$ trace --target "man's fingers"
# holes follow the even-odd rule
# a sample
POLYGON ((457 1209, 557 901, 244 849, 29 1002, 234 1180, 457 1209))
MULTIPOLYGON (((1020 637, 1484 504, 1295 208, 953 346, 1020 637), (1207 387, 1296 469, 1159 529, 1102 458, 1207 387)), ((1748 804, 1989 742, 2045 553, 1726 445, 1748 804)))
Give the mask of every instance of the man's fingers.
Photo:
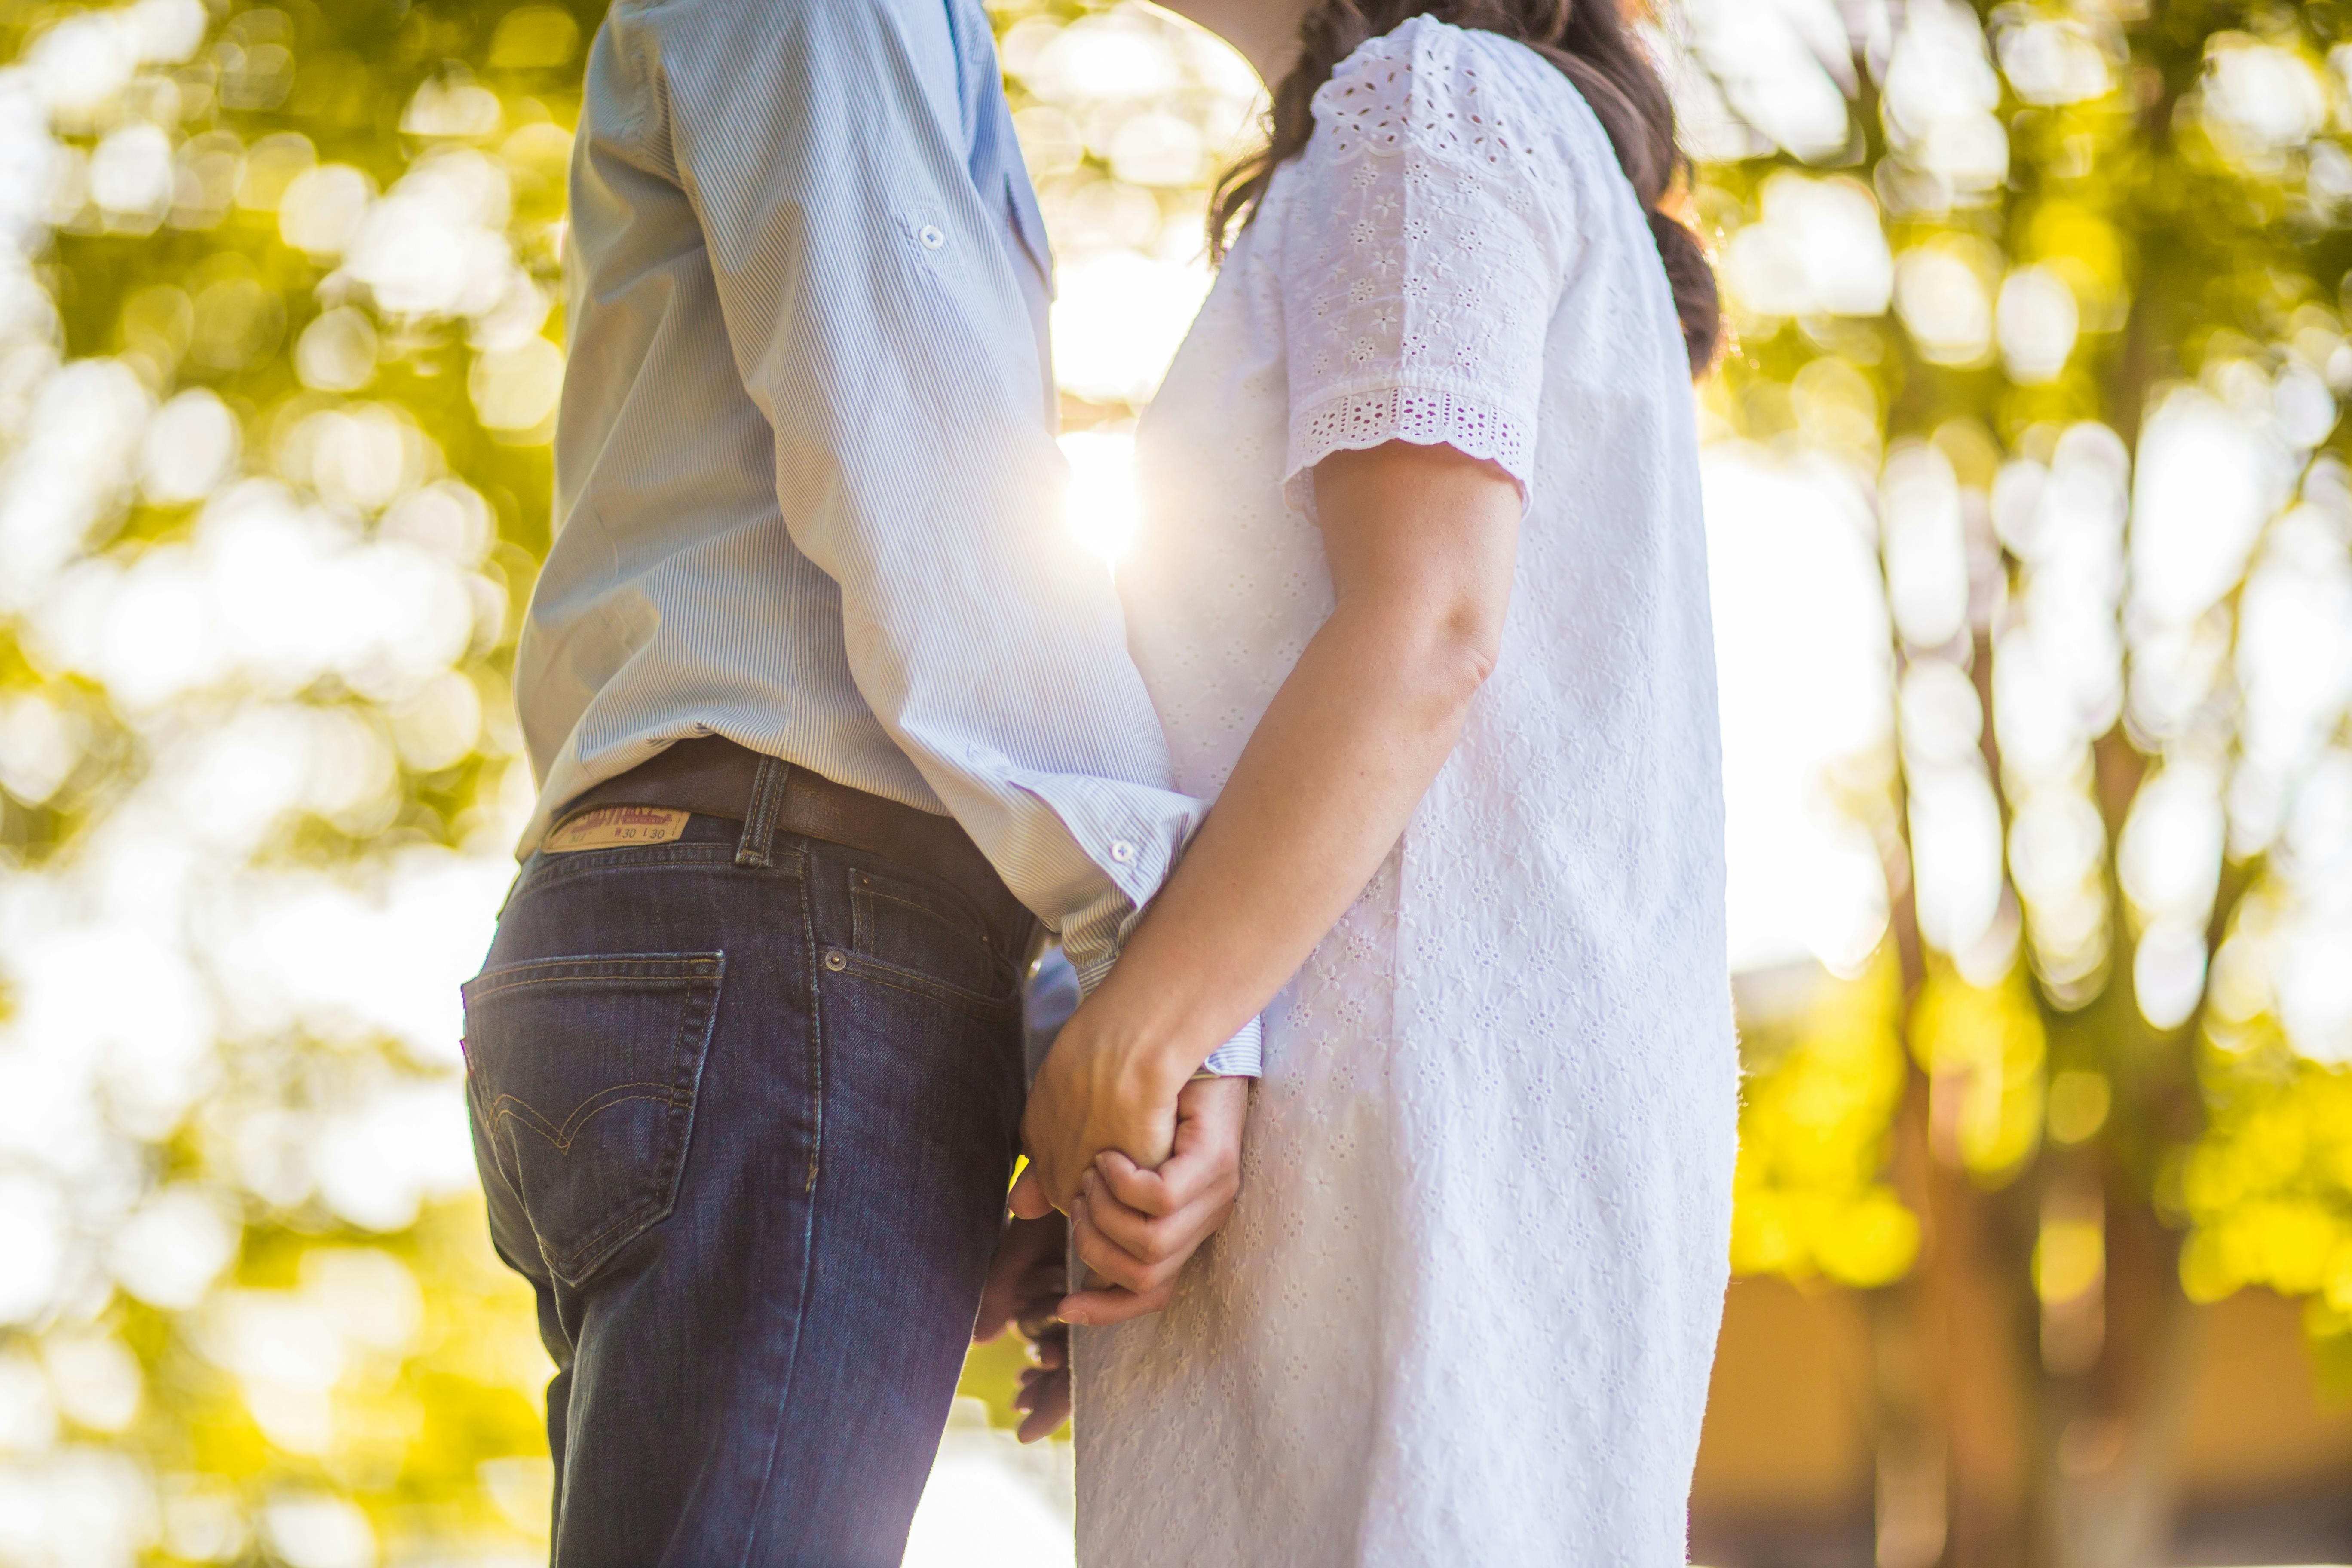
POLYGON ((1098 1326, 1127 1321, 1165 1310, 1172 1297, 1176 1281, 1172 1275, 1152 1290, 1140 1292, 1121 1289, 1092 1289, 1072 1294, 1062 1302, 1058 1310, 1066 1321, 1087 1326, 1098 1326))
POLYGON ((1049 1293, 1031 1298, 1013 1322, 1020 1334, 1034 1345, 1041 1342, 1046 1337, 1060 1331, 1062 1326, 1054 1312, 1055 1306, 1068 1289, 1068 1282, 1065 1279, 1049 1293))
POLYGON ((984 1287, 977 1328, 983 1338, 995 1338, 1009 1319, 1030 1343, 1036 1364, 1022 1369, 1013 1405, 1023 1415, 1017 1433, 1024 1443, 1048 1436, 1067 1420, 1071 1404, 1066 1326, 1052 1316, 1066 1286, 1067 1223, 1049 1203, 1045 1172, 1033 1161, 1014 1184, 1007 1200, 1015 1215, 1005 1230, 984 1287))
POLYGON ((1016 1432, 1024 1444, 1050 1435, 1067 1418, 1071 1405, 1071 1377, 1066 1366, 1024 1368, 1019 1375, 1020 1386, 1012 1402, 1015 1409, 1024 1415, 1016 1432))
POLYGON ((1043 1220, 1055 1210, 1037 1163, 1033 1161, 1026 1165, 1013 1183, 1007 1199, 1013 1213, 1021 1219, 1034 1221, 1043 1220))
POLYGON ((990 1266, 975 1321, 974 1342, 987 1342, 1001 1334, 1007 1324, 1043 1296, 1059 1297, 1067 1288, 1062 1278, 1066 1241, 1066 1228, 1057 1215, 1040 1220, 1014 1218, 1007 1225, 990 1266))
POLYGON ((1070 1376, 1066 1370, 1044 1374, 1028 1384, 1015 1401, 1016 1406, 1025 1413, 1015 1433, 1019 1440, 1026 1445, 1048 1436, 1066 1421, 1071 1408, 1070 1376))

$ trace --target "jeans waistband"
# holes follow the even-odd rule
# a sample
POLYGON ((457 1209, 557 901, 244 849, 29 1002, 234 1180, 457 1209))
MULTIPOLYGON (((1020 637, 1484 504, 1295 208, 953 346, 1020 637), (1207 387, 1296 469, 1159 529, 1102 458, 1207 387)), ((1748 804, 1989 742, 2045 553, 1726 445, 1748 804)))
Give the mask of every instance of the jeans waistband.
POLYGON ((1005 887, 993 867, 953 818, 926 812, 836 783, 805 768, 759 753, 722 737, 706 736, 677 742, 635 769, 593 786, 564 805, 556 825, 593 808, 629 805, 683 810, 744 823, 744 831, 735 859, 740 866, 770 865, 773 836, 780 830, 861 850, 939 876, 973 900, 1012 958, 1020 960, 1031 944, 1036 919, 1005 887))

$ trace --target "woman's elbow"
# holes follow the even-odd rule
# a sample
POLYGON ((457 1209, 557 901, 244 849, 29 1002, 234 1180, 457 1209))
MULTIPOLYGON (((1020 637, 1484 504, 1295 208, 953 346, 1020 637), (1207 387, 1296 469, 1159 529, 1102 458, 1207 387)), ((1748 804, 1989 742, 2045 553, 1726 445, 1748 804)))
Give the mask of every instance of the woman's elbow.
POLYGON ((1497 667, 1501 655, 1504 623, 1504 605, 1480 601, 1459 607, 1449 623, 1448 634, 1454 643, 1456 655, 1475 672, 1475 685, 1483 685, 1497 667))
POLYGON ((1501 654, 1501 613, 1476 603, 1461 603, 1431 618, 1409 641, 1415 650, 1414 663, 1429 699, 1448 710, 1465 710, 1498 666, 1501 654))
POLYGON ((1410 593, 1343 595, 1331 630, 1347 622, 1350 629, 1340 634, 1349 652, 1340 657, 1354 668, 1357 679, 1377 685, 1391 698, 1442 721, 1460 716, 1500 664, 1504 605, 1475 593, 1432 593, 1423 585, 1410 593))

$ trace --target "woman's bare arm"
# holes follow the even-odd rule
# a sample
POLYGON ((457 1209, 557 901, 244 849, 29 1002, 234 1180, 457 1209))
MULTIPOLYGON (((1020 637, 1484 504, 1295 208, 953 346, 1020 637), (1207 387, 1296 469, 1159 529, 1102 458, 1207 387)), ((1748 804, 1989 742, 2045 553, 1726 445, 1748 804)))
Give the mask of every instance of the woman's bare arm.
POLYGON ((1208 1055, 1272 999, 1369 883, 1454 747, 1471 701, 1496 659, 1515 561, 1522 500, 1501 468, 1446 447, 1396 443, 1327 458, 1314 475, 1336 605, 1273 700, 1214 806, 1106 981, 1065 1026, 1033 1089, 1023 1130, 1032 1161, 1021 1205, 1068 1207, 1082 1173, 1105 1149, 1155 1165, 1169 1151, 1177 1091, 1208 1055))

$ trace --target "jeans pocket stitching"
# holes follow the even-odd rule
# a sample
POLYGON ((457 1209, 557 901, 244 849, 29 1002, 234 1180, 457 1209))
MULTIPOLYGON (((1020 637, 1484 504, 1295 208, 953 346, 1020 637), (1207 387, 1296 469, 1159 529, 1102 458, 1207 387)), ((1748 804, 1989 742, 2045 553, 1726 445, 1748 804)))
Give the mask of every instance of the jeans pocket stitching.
POLYGON ((626 1240, 667 1215, 657 1190, 647 1193, 617 1215, 604 1229, 585 1239, 567 1252, 550 1252, 542 1239, 541 1245, 550 1269, 567 1283, 575 1287, 585 1283, 617 1244, 606 1245, 613 1237, 627 1233, 626 1240))
POLYGON ((689 987, 709 978, 709 973, 673 973, 656 970, 646 973, 621 973, 599 975, 553 974, 502 982, 481 990, 464 993, 464 999, 469 1003, 477 1003, 512 992, 550 984, 596 985, 617 986, 646 984, 648 980, 668 982, 689 987))
POLYGON ((1016 1013, 1020 1001, 1017 992, 1009 997, 992 997, 855 952, 845 954, 849 973, 873 984, 955 1005, 991 1021, 1016 1013))
POLYGON ((617 1104, 633 1098, 666 1103, 671 1108, 671 1125, 657 1161, 647 1173, 641 1196, 604 1228, 564 1255, 560 1271, 575 1274, 574 1284, 583 1283, 616 1247, 666 1219, 675 1209, 684 1163, 692 1142, 701 1064, 706 1061, 724 966, 723 952, 709 967, 709 973, 689 979, 673 1050, 676 1076, 672 1085, 626 1085, 614 1087, 663 1089, 664 1093, 620 1097, 607 1103, 617 1104))
POLYGON ((518 1121, 538 1133, 560 1152, 568 1153, 581 1129, 596 1115, 613 1106, 636 1100, 668 1103, 675 1109, 681 1109, 673 1086, 655 1083, 633 1083, 610 1086, 583 1100, 559 1128, 530 1103, 512 1094, 501 1095, 490 1110, 493 1123, 502 1117, 518 1121), (621 1089, 652 1089, 655 1093, 622 1094, 621 1089))
POLYGON ((672 1146, 665 1152, 663 1169, 656 1174, 656 1192, 668 1189, 671 1207, 691 1141, 698 1097, 699 1078, 707 1060, 725 963, 723 952, 719 955, 708 985, 690 987, 687 1007, 682 1011, 673 1053, 675 1065, 669 1092, 673 1109, 683 1113, 683 1123, 672 1146))
POLYGON ((861 953, 870 952, 876 944, 876 928, 869 903, 864 889, 853 879, 850 900, 852 925, 851 947, 861 953))
POLYGON ((949 918, 937 908, 873 888, 853 888, 854 943, 861 952, 872 952, 875 924, 868 907, 875 901, 887 901, 915 912, 943 931, 989 951, 992 958, 996 951, 984 929, 976 922, 968 927, 949 918))
MULTIPOLYGON (((583 955, 533 961, 485 973, 465 989, 468 1006, 489 997, 543 984, 618 985, 660 982, 656 989, 684 992, 671 1050, 672 1083, 636 1082, 608 1086, 575 1107, 561 1129, 518 1095, 501 1094, 492 1107, 491 1126, 526 1125, 562 1154, 593 1117, 614 1106, 641 1100, 665 1104, 669 1111, 660 1148, 618 1213, 596 1232, 561 1250, 551 1248, 535 1223, 530 1226, 549 1269, 567 1286, 581 1287, 623 1245, 675 1212, 685 1162, 691 1146, 701 1072, 707 1060, 724 979, 726 953, 583 955), (472 985, 494 977, 500 983, 479 991, 472 985), (618 1094, 623 1089, 655 1091, 618 1094)), ((504 1138, 492 1135, 491 1143, 509 1167, 518 1162, 510 1130, 504 1138)))
POLYGON ((893 884, 861 868, 853 869, 851 888, 853 909, 864 899, 882 899, 914 910, 980 943, 993 948, 985 920, 968 899, 960 894, 949 895, 923 888, 920 900, 892 890, 893 884), (945 910, 929 900, 940 900, 948 906, 945 910))
POLYGON ((716 976, 724 959, 720 955, 636 954, 584 956, 533 961, 487 971, 461 987, 461 998, 467 1005, 512 990, 550 984, 642 984, 650 979, 669 980, 688 986, 716 976))

